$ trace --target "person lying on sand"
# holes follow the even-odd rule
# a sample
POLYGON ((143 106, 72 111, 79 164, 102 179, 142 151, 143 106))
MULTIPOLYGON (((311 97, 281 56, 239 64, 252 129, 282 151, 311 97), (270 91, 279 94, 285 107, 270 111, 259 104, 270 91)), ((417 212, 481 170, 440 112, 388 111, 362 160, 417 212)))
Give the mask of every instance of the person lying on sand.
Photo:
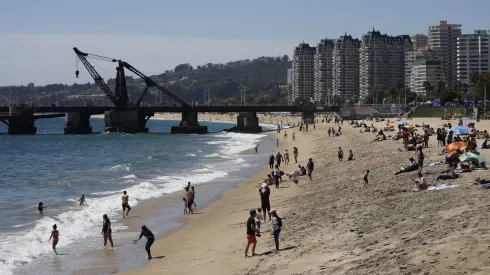
POLYGON ((447 170, 442 172, 444 174, 441 174, 436 177, 436 181, 442 180, 455 179, 459 177, 459 175, 455 173, 455 170, 451 168, 447 170))
POLYGON ((419 169, 419 165, 418 164, 415 160, 414 158, 410 157, 409 159, 410 163, 408 167, 404 168, 402 168, 394 174, 397 175, 403 173, 414 171, 415 171, 419 169))

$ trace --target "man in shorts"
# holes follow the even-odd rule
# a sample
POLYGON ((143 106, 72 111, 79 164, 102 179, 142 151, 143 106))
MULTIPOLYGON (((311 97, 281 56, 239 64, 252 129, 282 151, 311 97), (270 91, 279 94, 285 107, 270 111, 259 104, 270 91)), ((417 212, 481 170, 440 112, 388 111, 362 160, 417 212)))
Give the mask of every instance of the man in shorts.
POLYGON ((192 190, 191 191, 189 187, 186 187, 185 190, 186 191, 187 205, 189 213, 190 214, 194 214, 192 209, 194 201, 194 194, 192 190))
POLYGON ((247 221, 246 226, 247 230, 246 234, 247 240, 247 245, 245 251, 245 258, 249 257, 248 254, 248 250, 250 245, 252 244, 252 257, 257 255, 256 253, 255 255, 255 250, 257 241, 256 238, 256 233, 260 238, 260 232, 256 227, 255 221, 256 211, 257 210, 253 209, 249 211, 250 215, 250 216, 247 221))
POLYGON ((123 214, 123 218, 126 216, 124 215, 129 216, 129 211, 130 213, 131 207, 129 205, 128 200, 129 202, 129 196, 128 196, 126 191, 123 191, 122 202, 123 214), (125 214, 125 212, 127 208, 127 212, 125 214))

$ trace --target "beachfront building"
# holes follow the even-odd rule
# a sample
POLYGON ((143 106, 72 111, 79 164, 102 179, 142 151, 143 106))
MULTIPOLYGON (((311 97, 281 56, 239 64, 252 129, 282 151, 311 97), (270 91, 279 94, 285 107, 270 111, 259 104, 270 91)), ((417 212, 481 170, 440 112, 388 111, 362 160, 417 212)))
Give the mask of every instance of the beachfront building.
POLYGON ((462 83, 471 84, 469 74, 474 71, 481 73, 489 72, 490 67, 489 62, 490 40, 490 30, 476 30, 471 34, 464 34, 459 37, 457 41, 457 80, 462 83))
POLYGON ((411 87, 412 69, 415 62, 415 61, 423 59, 428 60, 438 60, 438 58, 435 52, 434 51, 425 49, 426 50, 421 50, 407 51, 405 54, 405 83, 406 87, 411 87))
POLYGON ((405 53, 413 49, 412 43, 408 35, 392 36, 387 35, 374 30, 363 35, 360 50, 360 78, 359 82, 360 88, 360 99, 364 98, 371 94, 376 90, 385 90, 394 85, 395 81, 403 81, 405 78, 405 53))
POLYGON ((342 102, 355 102, 359 100, 359 48, 361 43, 359 39, 355 39, 350 35, 345 34, 334 41, 333 60, 333 97, 339 96, 342 102))
POLYGON ((428 49, 428 36, 424 34, 411 34, 410 37, 413 47, 413 51, 424 50, 428 49))
POLYGON ((314 59, 314 100, 316 104, 325 105, 325 104, 329 105, 332 97, 331 93, 333 89, 333 58, 334 40, 330 39, 322 39, 316 46, 316 51, 314 59))
MULTIPOLYGON (((431 60, 422 57, 417 59, 413 64, 411 76, 410 86, 410 90, 420 95, 426 95, 426 90, 424 84, 425 82, 429 82, 432 87, 436 87, 439 82, 441 81, 445 82, 443 66, 443 62, 439 60, 431 60)), ((436 98, 438 91, 434 89, 429 96, 432 98, 436 98)))
POLYGON ((457 78, 457 47, 458 39, 461 35, 462 25, 458 24, 448 24, 447 21, 440 21, 440 23, 436 25, 429 25, 429 48, 437 52, 439 59, 443 64, 444 76, 447 85, 452 85, 456 84, 457 78))
POLYGON ((306 103, 314 100, 314 67, 315 47, 311 47, 306 43, 302 43, 294 48, 292 64, 293 67, 292 82, 291 103, 294 104, 306 103))

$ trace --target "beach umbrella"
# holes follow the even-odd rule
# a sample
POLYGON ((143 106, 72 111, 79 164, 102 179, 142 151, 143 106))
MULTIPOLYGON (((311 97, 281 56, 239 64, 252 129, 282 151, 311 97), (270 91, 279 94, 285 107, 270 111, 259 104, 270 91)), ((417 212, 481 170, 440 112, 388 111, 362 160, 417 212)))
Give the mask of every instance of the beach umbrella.
POLYGON ((470 128, 467 126, 453 126, 450 130, 451 132, 452 130, 454 134, 459 135, 465 135, 469 132, 470 128))
POLYGON ((461 120, 468 120, 470 119, 466 117, 462 117, 462 118, 459 119, 461 120))
POLYGON ((405 121, 402 121, 397 124, 400 125, 404 126, 409 125, 409 123, 405 121))
POLYGON ((405 128, 410 129, 414 128, 414 126, 412 125, 406 125, 405 128))
POLYGON ((448 144, 446 147, 446 152, 452 152, 458 150, 456 149, 461 149, 467 146, 467 144, 462 142, 455 142, 448 144))

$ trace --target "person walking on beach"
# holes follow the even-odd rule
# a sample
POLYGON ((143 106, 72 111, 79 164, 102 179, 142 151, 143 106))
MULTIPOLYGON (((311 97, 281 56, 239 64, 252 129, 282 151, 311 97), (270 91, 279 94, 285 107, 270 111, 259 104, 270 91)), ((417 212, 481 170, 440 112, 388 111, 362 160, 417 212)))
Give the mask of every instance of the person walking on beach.
POLYGON ((281 231, 282 224, 282 220, 280 218, 277 214, 275 209, 271 209, 270 213, 271 213, 272 218, 271 223, 271 233, 274 239, 276 250, 279 250, 279 235, 281 231))
POLYGON ((255 154, 259 153, 258 152, 258 149, 259 145, 258 143, 255 147, 255 154))
POLYGON ((257 210, 253 209, 249 211, 250 215, 250 216, 247 221, 246 226, 247 245, 245 249, 245 258, 249 257, 248 255, 248 251, 251 244, 252 244, 252 257, 257 255, 258 254, 255 254, 256 243, 257 245, 256 234, 260 237, 260 232, 256 227, 255 221, 256 211, 257 210))
POLYGON ((52 238, 52 248, 55 254, 57 255, 56 246, 58 244, 59 238, 59 231, 57 230, 57 226, 55 223, 53 226, 53 229, 50 237, 48 241, 49 242, 52 238))
POLYGON ((183 198, 184 206, 184 214, 188 214, 187 206, 188 204, 187 205, 187 200, 184 196, 183 198))
POLYGON ((284 161, 285 165, 288 165, 289 163, 289 153, 287 149, 286 148, 284 155, 284 161))
POLYGON ((280 139, 276 138, 276 146, 279 147, 279 140, 280 139))
POLYGON ((284 134, 283 139, 287 139, 288 138, 287 131, 285 131, 284 134))
POLYGON ((259 187, 259 192, 261 199, 261 207, 264 214, 264 222, 266 219, 266 214, 267 212, 269 216, 269 220, 271 220, 271 216, 269 212, 270 210, 270 190, 267 184, 268 183, 262 183, 262 185, 260 189, 259 187))
POLYGON ((370 184, 368 182, 368 177, 370 172, 371 171, 367 170, 365 175, 363 179, 364 180, 364 184, 366 185, 370 184))
POLYGON ((139 238, 136 240, 135 241, 136 244, 144 235, 147 239, 147 243, 146 241, 145 249, 148 255, 147 260, 151 260, 152 258, 151 251, 150 249, 154 241, 154 234, 144 225, 143 224, 139 238))
POLYGON ((44 206, 43 202, 39 202, 38 207, 37 209, 39 213, 43 213, 44 212, 44 208, 45 210, 48 206, 49 205, 44 206))
POLYGON ((112 234, 111 223, 106 214, 104 214, 103 217, 103 225, 101 235, 103 235, 103 239, 104 241, 103 245, 105 248, 107 244, 107 240, 109 240, 111 247, 114 248, 112 237, 112 234))
POLYGON ((131 209, 131 207, 129 205, 129 196, 128 196, 126 191, 123 191, 122 201, 123 215, 123 219, 125 216, 129 217, 129 213, 131 209), (127 208, 127 212, 125 214, 125 212, 127 208))
POLYGON ((188 210, 190 214, 194 214, 192 209, 193 201, 193 193, 190 189, 189 187, 185 187, 186 194, 187 206, 188 210))
POLYGON ((85 198, 84 194, 81 194, 81 197, 79 199, 79 205, 82 206, 86 204, 85 198))
POLYGON ((281 156, 280 152, 278 152, 275 157, 276 160, 277 168, 280 168, 281 162, 285 160, 284 159, 282 155, 281 156))
POLYGON ((308 177, 310 178, 310 182, 312 179, 312 172, 314 168, 314 164, 311 157, 310 159, 309 157, 309 160, 307 164, 307 169, 308 177))
POLYGON ((275 158, 273 154, 271 154, 269 158, 269 166, 271 169, 274 168, 274 164, 275 158))
POLYGON ((343 156, 344 154, 341 147, 339 147, 338 152, 338 157, 339 161, 342 161, 343 160, 343 156))
POLYGON ((281 177, 279 167, 278 169, 278 165, 276 165, 274 171, 273 170, 274 181, 276 188, 279 188, 280 181, 281 177))
POLYGON ((297 147, 293 147, 293 154, 295 161, 296 164, 297 162, 298 155, 298 151, 297 147))
POLYGON ((293 132, 292 135, 292 141, 295 141, 295 132, 293 132))
POLYGON ((197 204, 195 202, 196 193, 195 192, 194 186, 192 186, 191 189, 193 197, 192 198, 192 202, 194 209, 197 208, 197 204))

